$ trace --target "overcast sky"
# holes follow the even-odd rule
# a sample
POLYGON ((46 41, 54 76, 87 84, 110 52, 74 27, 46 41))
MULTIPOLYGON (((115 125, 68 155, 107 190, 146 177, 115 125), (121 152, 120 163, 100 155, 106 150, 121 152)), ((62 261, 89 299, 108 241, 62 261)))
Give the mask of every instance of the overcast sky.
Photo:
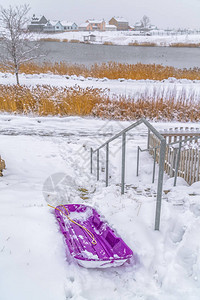
POLYGON ((31 9, 30 14, 45 15, 47 19, 53 19, 74 21, 79 24, 85 21, 89 18, 104 18, 107 22, 114 16, 123 16, 128 20, 130 25, 132 25, 141 19, 143 15, 147 15, 150 19, 151 23, 161 28, 200 28, 200 0, 100 0, 54 0, 56 1, 48 0, 30 0, 26 2, 22 0, 0 0, 0 4, 4 7, 8 7, 8 5, 17 5, 26 3, 30 5, 31 9))

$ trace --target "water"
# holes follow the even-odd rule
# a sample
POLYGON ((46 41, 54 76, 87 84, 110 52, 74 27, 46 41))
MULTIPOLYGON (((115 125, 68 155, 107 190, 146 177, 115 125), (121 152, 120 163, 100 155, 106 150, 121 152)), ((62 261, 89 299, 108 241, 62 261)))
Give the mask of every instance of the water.
POLYGON ((43 49, 48 52, 47 57, 43 58, 42 57, 42 61, 48 61, 55 62, 64 61, 70 63, 84 64, 88 66, 95 63, 99 63, 111 61, 134 64, 139 62, 147 64, 150 63, 160 64, 169 66, 173 66, 179 68, 187 68, 200 67, 200 48, 186 48, 164 47, 146 47, 124 46, 97 45, 89 44, 77 43, 55 42, 41 42, 43 49))

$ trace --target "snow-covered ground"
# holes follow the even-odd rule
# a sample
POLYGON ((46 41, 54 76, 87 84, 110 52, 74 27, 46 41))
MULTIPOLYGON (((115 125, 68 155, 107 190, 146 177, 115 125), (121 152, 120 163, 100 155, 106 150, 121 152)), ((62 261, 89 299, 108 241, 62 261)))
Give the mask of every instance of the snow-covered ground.
MULTIPOLYGON (((128 45, 131 43, 153 43, 159 46, 168 46, 175 43, 194 44, 200 44, 200 34, 168 35, 158 35, 148 36, 136 35, 135 32, 127 31, 112 31, 100 32, 92 32, 96 37, 96 42, 91 43, 103 44, 109 42, 115 45, 128 45)), ((82 42, 84 41, 84 36, 87 36, 92 33, 87 32, 83 32, 79 31, 80 32, 68 32, 49 34, 43 34, 45 33, 37 34, 33 34, 32 39, 36 40, 48 38, 51 39, 57 39, 61 41, 66 40, 70 41, 71 40, 76 40, 82 42)))
MULTIPOLYGON (((0 299, 5 300, 17 299, 24 300, 62 300, 66 299, 83 300, 97 299, 102 300, 140 300, 199 300, 200 290, 200 241, 199 237, 200 215, 200 186, 197 182, 190 187, 180 179, 177 187, 172 187, 172 180, 164 177, 164 189, 169 193, 163 194, 161 224, 160 232, 154 232, 155 202, 156 183, 151 185, 152 158, 146 153, 142 153, 140 173, 136 178, 136 154, 137 146, 146 147, 147 139, 147 130, 143 125, 132 131, 127 140, 126 195, 120 196, 120 161, 121 155, 120 140, 110 145, 110 186, 105 188, 103 165, 104 151, 100 151, 101 163, 101 180, 97 183, 94 175, 90 175, 89 170, 90 147, 96 147, 117 132, 128 126, 130 122, 118 122, 86 118, 70 117, 64 118, 50 117, 45 118, 0 114, 0 153, 6 162, 7 168, 4 172, 4 177, 0 178, 0 299), (48 207, 43 194, 43 185, 48 177, 55 178, 65 173, 69 180, 69 185, 55 186, 55 198, 58 204, 66 198, 65 202, 88 204, 96 208, 118 232, 135 254, 136 260, 132 260, 121 267, 106 269, 85 269, 77 265, 65 255, 65 244, 52 210, 48 207), (87 190, 86 201, 81 198, 83 188, 87 190)), ((152 123, 158 129, 182 126, 190 127, 195 124, 167 123, 152 123)))
MULTIPOLYGON (((28 85, 29 86, 44 85, 48 84, 53 86, 62 87, 73 87, 77 85, 83 88, 88 88, 86 87, 104 89, 108 95, 112 97, 116 95, 117 97, 121 95, 128 97, 133 97, 136 99, 139 97, 146 97, 154 98, 165 95, 166 99, 171 96, 177 98, 181 95, 183 95, 189 99, 196 101, 200 100, 200 80, 193 80, 170 78, 161 81, 151 80, 126 80, 122 78, 115 80, 110 80, 107 78, 93 78, 91 77, 85 78, 82 76, 78 76, 74 75, 70 76, 66 75, 40 74, 20 74, 20 84, 28 85)), ((14 75, 10 73, 0 73, 0 84, 16 84, 16 79, 14 75)))

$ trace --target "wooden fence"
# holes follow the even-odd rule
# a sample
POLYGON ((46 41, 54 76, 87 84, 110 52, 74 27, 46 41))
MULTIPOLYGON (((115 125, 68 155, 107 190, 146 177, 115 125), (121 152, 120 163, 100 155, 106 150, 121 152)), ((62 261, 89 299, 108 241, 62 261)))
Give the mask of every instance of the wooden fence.
MULTIPOLYGON (((184 140, 195 137, 200 137, 200 130, 196 128, 174 128, 167 131, 160 132, 165 138, 167 143, 165 161, 165 172, 171 177, 175 177, 175 170, 177 162, 178 156, 178 149, 179 145, 178 141, 183 140, 180 153, 180 159, 178 169, 178 176, 184 178, 187 183, 191 185, 193 183, 200 180, 200 147, 199 140, 195 139, 190 142, 184 142, 184 140), (178 143, 174 145, 167 145, 174 142, 178 143)), ((160 141, 152 134, 150 134, 149 139, 149 149, 150 147, 149 153, 153 156, 155 155, 156 162, 159 162, 159 151, 160 141)))
POLYGON ((0 176, 3 176, 3 171, 5 168, 5 162, 1 157, 0 155, 0 176))

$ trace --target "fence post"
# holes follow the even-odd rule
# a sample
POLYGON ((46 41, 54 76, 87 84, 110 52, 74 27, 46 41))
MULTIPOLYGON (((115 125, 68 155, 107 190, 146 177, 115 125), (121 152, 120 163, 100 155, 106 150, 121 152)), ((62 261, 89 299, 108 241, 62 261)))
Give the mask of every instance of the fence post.
POLYGON ((107 143, 106 146, 106 188, 108 185, 108 176, 109 178, 108 174, 108 170, 109 156, 109 143, 107 143))
POLYGON ((179 147, 178 152, 176 158, 175 174, 174 181, 174 186, 176 186, 177 179, 178 173, 178 171, 180 160, 181 144, 181 142, 179 142, 179 147))
POLYGON ((93 150, 94 149, 90 148, 90 171, 92 175, 93 167, 92 169, 93 165, 93 150))
POLYGON ((99 181, 99 148, 97 151, 97 181, 99 181))
POLYGON ((156 160, 156 156, 157 148, 155 148, 154 151, 154 158, 153 171, 152 183, 154 183, 155 179, 155 170, 156 160))
POLYGON ((139 176, 139 156, 140 152, 140 148, 138 145, 137 156, 137 167, 136 176, 139 176))
POLYGON ((122 168, 121 183, 121 194, 124 194, 124 190, 125 178, 125 158, 126 142, 126 134, 125 131, 122 135, 122 168))
POLYGON ((157 193, 156 209, 155 224, 155 230, 159 230, 160 222, 161 206, 162 194, 163 182, 164 168, 165 160, 166 144, 166 140, 163 138, 161 141, 160 147, 160 151, 159 168, 158 180, 157 193))

